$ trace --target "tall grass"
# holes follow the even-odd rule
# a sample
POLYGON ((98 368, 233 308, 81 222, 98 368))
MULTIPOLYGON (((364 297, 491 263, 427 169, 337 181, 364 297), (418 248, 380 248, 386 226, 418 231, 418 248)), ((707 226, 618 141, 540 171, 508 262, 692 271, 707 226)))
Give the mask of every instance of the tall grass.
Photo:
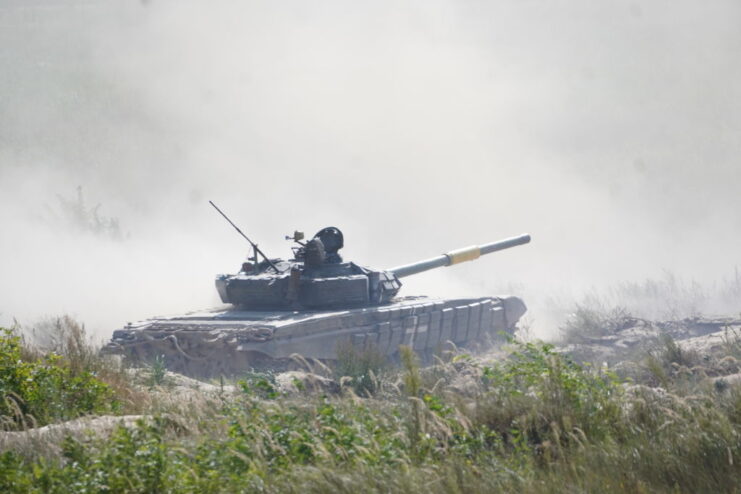
POLYGON ((368 396, 373 395, 379 391, 381 373, 389 366, 386 356, 380 352, 376 346, 370 345, 358 348, 348 341, 341 341, 337 347, 337 360, 334 366, 333 373, 339 378, 347 378, 355 393, 361 396, 368 396))
POLYGON ((678 320, 686 318, 707 317, 723 314, 741 317, 741 272, 737 267, 730 276, 714 283, 702 284, 694 280, 687 280, 666 271, 662 278, 645 280, 638 282, 620 282, 601 290, 595 289, 576 300, 560 298, 552 298, 549 303, 550 311, 559 314, 561 322, 561 336, 568 341, 578 341, 586 337, 598 337, 608 335, 635 323, 639 318, 653 321, 678 320))
MULTIPOLYGON (((334 396, 281 393, 269 376, 251 375, 242 380, 234 393, 207 399, 179 396, 180 405, 145 409, 152 418, 102 436, 70 436, 59 444, 60 455, 9 449, 0 454, 0 492, 447 492, 738 492, 741 481, 741 388, 732 384, 722 388, 699 385, 691 389, 672 385, 677 376, 667 372, 667 390, 623 381, 607 369, 584 367, 557 353, 551 345, 515 343, 508 359, 486 364, 462 355, 423 370, 410 349, 401 349, 402 368, 382 374, 384 393, 368 394, 347 393, 334 396)), ((666 352, 676 358, 686 358, 667 345, 666 352)), ((149 394, 167 392, 155 387, 149 394)))

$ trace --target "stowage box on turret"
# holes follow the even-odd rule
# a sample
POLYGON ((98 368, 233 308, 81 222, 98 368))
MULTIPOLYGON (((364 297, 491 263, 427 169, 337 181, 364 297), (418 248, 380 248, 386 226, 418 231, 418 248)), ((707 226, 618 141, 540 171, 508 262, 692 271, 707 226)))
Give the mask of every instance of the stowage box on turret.
POLYGON ((253 247, 253 256, 242 265, 239 274, 216 276, 216 287, 225 307, 173 317, 160 317, 129 325, 115 332, 105 351, 122 354, 133 361, 148 362, 163 354, 169 370, 195 376, 233 375, 252 369, 282 367, 295 353, 307 358, 330 360, 337 358, 337 348, 343 341, 359 348, 371 346, 382 353, 390 356, 396 353, 400 345, 408 345, 422 355, 429 355, 444 348, 448 342, 463 347, 492 340, 501 331, 512 333, 517 322, 527 309, 518 297, 486 297, 459 299, 438 299, 423 297, 396 297, 401 287, 400 278, 478 258, 482 255, 528 243, 531 236, 524 235, 482 245, 459 249, 425 260, 384 270, 375 270, 344 261, 339 253, 344 244, 343 232, 334 227, 324 228, 306 242, 299 231, 287 238, 297 242, 292 260, 270 259, 232 223, 253 247))

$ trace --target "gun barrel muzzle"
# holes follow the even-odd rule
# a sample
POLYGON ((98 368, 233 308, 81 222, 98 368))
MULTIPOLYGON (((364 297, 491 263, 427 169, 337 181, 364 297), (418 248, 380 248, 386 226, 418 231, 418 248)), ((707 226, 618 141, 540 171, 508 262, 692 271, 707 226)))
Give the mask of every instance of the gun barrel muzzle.
POLYGON ((481 246, 476 245, 454 250, 442 255, 432 258, 414 263, 392 268, 388 270, 399 278, 416 274, 440 267, 450 266, 462 262, 474 260, 484 255, 509 248, 525 244, 530 242, 531 238, 529 234, 525 234, 518 236, 509 238, 502 240, 481 245, 481 246))

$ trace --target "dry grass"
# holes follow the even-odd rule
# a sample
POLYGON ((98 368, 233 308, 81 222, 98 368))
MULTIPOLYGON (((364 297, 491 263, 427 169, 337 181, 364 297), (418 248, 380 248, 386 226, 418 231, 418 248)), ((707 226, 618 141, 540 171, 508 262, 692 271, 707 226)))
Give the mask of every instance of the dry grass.
POLYGON ((647 279, 640 282, 621 282, 600 290, 594 289, 577 300, 554 298, 549 303, 552 312, 562 314, 565 307, 569 308, 561 326, 561 336, 568 341, 577 341, 580 337, 601 336, 608 335, 637 319, 660 321, 726 314, 732 316, 741 315, 741 272, 737 267, 732 275, 712 284, 702 284, 693 280, 687 280, 666 271, 660 279, 647 279))
MULTIPOLYGON (((55 349, 77 359, 80 372, 92 369, 110 385, 126 410, 136 410, 142 420, 122 418, 124 427, 83 426, 68 433, 44 437, 36 433, 5 440, 0 458, 0 489, 4 492, 68 492, 72 485, 76 490, 124 492, 587 492, 737 492, 741 483, 741 388, 737 385, 714 386, 697 379, 689 387, 671 364, 692 365, 695 357, 667 342, 656 358, 665 375, 660 389, 654 383, 623 383, 608 370, 581 367, 546 345, 512 343, 507 359, 488 363, 460 353, 422 369, 411 350, 402 350, 402 367, 374 375, 374 393, 358 394, 349 385, 338 395, 281 392, 270 375, 252 374, 234 385, 197 387, 172 375, 168 386, 151 386, 144 371, 125 370, 99 358, 88 348, 82 328, 63 318, 55 327, 66 336, 55 349)), ((310 371, 332 377, 332 370, 306 362, 310 371)))

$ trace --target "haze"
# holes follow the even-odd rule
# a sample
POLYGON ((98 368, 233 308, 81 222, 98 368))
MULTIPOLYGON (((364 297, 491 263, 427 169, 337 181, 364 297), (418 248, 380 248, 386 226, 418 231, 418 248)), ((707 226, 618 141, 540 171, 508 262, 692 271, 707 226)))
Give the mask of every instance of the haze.
MULTIPOLYGON (((247 253, 247 245, 206 203, 211 198, 273 257, 290 254, 283 236, 298 228, 310 234, 329 224, 343 229, 346 239, 345 258, 373 267, 389 267, 436 255, 450 249, 530 232, 533 244, 406 280, 403 294, 453 295, 510 292, 524 296, 538 322, 540 302, 550 293, 579 294, 623 280, 640 280, 670 273, 707 284, 733 273, 741 251, 741 29, 741 3, 734 1, 545 1, 273 2, 166 0, 0 0, 0 324, 29 323, 49 315, 73 314, 102 338, 128 321, 218 304, 212 276, 236 270, 247 253), (70 227, 59 213, 59 196, 73 200, 79 185, 89 206, 100 203, 99 215, 118 219, 123 241, 70 227)), ((741 301, 725 310, 741 312, 741 301)))

